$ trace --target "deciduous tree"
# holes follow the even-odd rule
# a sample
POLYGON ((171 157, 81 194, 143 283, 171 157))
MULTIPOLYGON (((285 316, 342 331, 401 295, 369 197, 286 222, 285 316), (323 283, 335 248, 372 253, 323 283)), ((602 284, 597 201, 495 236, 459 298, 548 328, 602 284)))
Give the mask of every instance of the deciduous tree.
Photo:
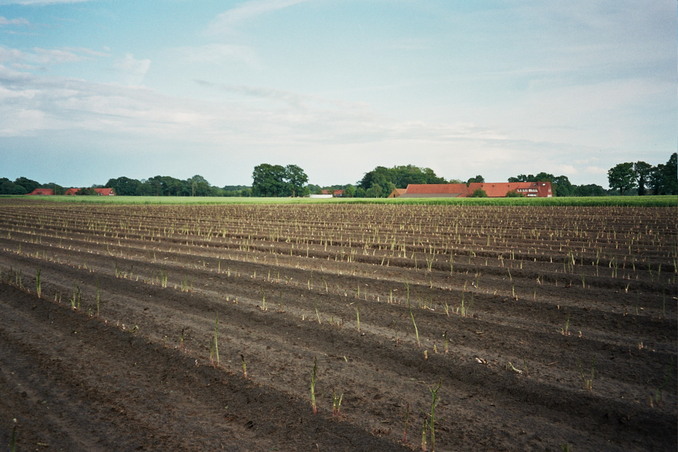
POLYGON ((285 181, 288 187, 289 195, 294 197, 301 196, 305 196, 309 191, 305 184, 308 182, 308 177, 302 168, 293 164, 285 166, 285 181))
POLYGON ((635 174, 635 178, 638 189, 638 195, 642 196, 646 194, 646 188, 649 183, 650 176, 653 170, 653 166, 643 161, 638 161, 633 164, 633 169, 635 174))
POLYGON ((253 179, 252 192, 253 196, 267 196, 272 197, 295 196, 304 196, 308 191, 306 184, 308 178, 303 169, 296 165, 287 165, 286 167, 264 163, 256 166, 253 172, 253 179))
POLYGON ((610 188, 619 190, 620 195, 623 195, 626 191, 630 190, 636 186, 635 174, 632 162, 626 162, 624 163, 619 163, 608 171, 608 179, 610 188))
POLYGON ((472 183, 484 183, 485 181, 484 177, 481 175, 475 175, 477 176, 468 179, 467 184, 468 185, 470 185, 472 183))

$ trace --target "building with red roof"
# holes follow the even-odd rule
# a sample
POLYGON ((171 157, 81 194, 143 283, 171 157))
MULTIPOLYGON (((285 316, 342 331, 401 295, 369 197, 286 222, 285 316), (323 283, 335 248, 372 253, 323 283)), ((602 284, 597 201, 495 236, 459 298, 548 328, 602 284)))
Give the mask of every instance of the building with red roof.
MULTIPOLYGON (((94 188, 93 190, 100 196, 116 196, 115 192, 113 188, 94 188)), ((80 188, 70 188, 66 190, 65 195, 76 195, 82 189, 80 188)))
POLYGON ((54 195, 54 190, 50 188, 36 188, 30 193, 27 194, 30 195, 40 195, 49 196, 54 195))
POLYGON ((320 194, 325 195, 331 195, 331 197, 343 197, 344 193, 344 190, 340 189, 331 190, 327 189, 323 189, 320 194))
POLYGON ((509 193, 513 192, 526 197, 553 197, 551 182, 516 182, 508 183, 494 183, 446 184, 409 184, 406 189, 395 189, 389 197, 414 198, 449 197, 470 197, 478 190, 483 190, 490 198, 506 197, 509 193))
POLYGON ((407 189, 399 189, 397 188, 392 191, 392 193, 387 197, 391 198, 394 198, 399 197, 407 192, 407 189))

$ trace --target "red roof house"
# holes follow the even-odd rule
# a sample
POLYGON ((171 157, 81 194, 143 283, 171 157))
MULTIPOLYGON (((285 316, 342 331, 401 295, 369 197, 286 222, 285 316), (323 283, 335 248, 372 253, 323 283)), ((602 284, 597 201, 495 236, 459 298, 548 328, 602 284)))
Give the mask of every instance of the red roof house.
POLYGON ((552 188, 550 182, 517 182, 513 183, 471 183, 469 186, 470 197, 476 190, 481 189, 485 191, 488 197, 506 197, 509 192, 515 192, 527 197, 552 197, 552 188))
POLYGON ((54 190, 50 188, 36 188, 30 193, 27 194, 29 195, 54 195, 54 190))
POLYGON ((331 190, 327 189, 323 189, 320 194, 325 195, 330 195, 333 197, 342 197, 344 194, 344 190, 339 189, 331 190))
POLYGON ((415 198, 444 197, 471 197, 476 190, 483 190, 487 195, 487 197, 506 197, 509 192, 515 192, 527 197, 553 197, 551 182, 517 182, 515 183, 472 183, 468 185, 464 184, 409 184, 406 190, 398 189, 394 190, 389 197, 415 198))
POLYGON ((100 196, 114 196, 116 195, 114 189, 112 188, 96 188, 94 189, 98 194, 100 196))
POLYGON ((392 198, 400 197, 403 194, 407 192, 407 189, 399 189, 397 188, 392 191, 392 193, 387 197, 392 198))
MULTIPOLYGON (((94 188, 93 190, 100 196, 115 196, 115 192, 113 188, 94 188)), ((82 189, 80 188, 70 188, 66 190, 65 195, 75 195, 82 189)))

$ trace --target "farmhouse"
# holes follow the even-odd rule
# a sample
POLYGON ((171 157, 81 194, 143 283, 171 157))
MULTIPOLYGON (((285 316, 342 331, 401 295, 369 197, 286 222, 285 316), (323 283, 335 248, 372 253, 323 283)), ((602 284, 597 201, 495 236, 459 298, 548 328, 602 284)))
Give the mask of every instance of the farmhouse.
POLYGON ((407 189, 401 189, 395 188, 388 197, 390 198, 394 198, 399 197, 407 192, 407 189))
POLYGON ((54 190, 49 188, 36 188, 31 192, 26 195, 38 195, 49 196, 54 195, 54 190))
POLYGON ((414 198, 424 198, 439 197, 443 198, 452 197, 471 197, 478 190, 482 190, 491 198, 506 197, 511 191, 527 197, 553 197, 551 182, 517 182, 513 183, 490 183, 452 184, 409 184, 406 189, 395 189, 389 197, 414 198))
POLYGON ((338 189, 332 190, 326 189, 321 190, 321 195, 331 195, 331 197, 343 197, 344 193, 344 190, 338 189))
MULTIPOLYGON (((93 190, 100 196, 115 196, 115 192, 113 188, 94 188, 93 190)), ((82 189, 78 188, 70 188, 66 190, 65 195, 75 195, 82 189)))

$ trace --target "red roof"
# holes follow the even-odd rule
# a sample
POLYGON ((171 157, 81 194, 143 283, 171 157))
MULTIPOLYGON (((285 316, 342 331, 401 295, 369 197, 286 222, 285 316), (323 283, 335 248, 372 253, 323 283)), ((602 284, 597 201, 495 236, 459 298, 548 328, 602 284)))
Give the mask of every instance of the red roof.
POLYGON ((331 190, 327 189, 323 189, 322 191, 321 189, 321 194, 327 195, 330 194, 335 197, 339 197, 343 196, 344 192, 344 190, 339 189, 331 190))
POLYGON ((472 183, 468 185, 464 184, 409 184, 406 190, 401 196, 408 197, 471 197, 476 190, 481 189, 486 193, 488 197, 506 197, 508 193, 514 191, 529 197, 552 197, 551 182, 518 182, 516 183, 472 183))
POLYGON ((468 187, 463 183, 461 184, 409 184, 404 193, 400 194, 401 197, 466 197, 468 192, 468 187))
POLYGON ((115 192, 113 188, 95 188, 94 190, 101 196, 114 196, 115 194, 115 192))
MULTIPOLYGON (((100 196, 114 196, 115 192, 113 188, 94 188, 94 191, 100 196)), ((66 190, 65 195, 75 195, 82 189, 78 188, 70 188, 66 190)))
POLYGON ((54 190, 50 188, 36 188, 30 193, 27 194, 29 195, 54 195, 54 190))
POLYGON ((389 198, 394 198, 398 197, 407 192, 407 189, 401 189, 395 188, 389 196, 389 198))
POLYGON ((438 195, 461 196, 465 196, 468 190, 467 184, 409 184, 404 194, 402 195, 438 195))

